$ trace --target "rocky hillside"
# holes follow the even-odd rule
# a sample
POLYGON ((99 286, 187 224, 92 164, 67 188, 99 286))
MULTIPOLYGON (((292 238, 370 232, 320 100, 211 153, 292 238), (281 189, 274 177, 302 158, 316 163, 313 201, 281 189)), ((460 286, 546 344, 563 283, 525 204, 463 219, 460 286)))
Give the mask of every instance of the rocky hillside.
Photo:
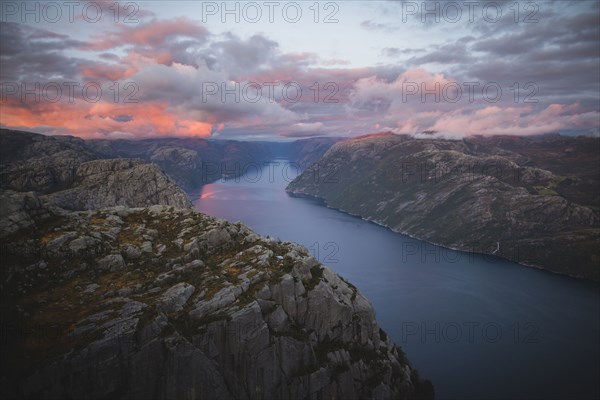
POLYGON ((287 142, 248 142, 228 140, 210 140, 199 138, 166 138, 139 140, 84 140, 69 136, 46 136, 29 132, 0 129, 0 180, 3 189, 43 193, 52 192, 70 187, 74 181, 78 166, 84 162, 101 159, 115 159, 119 158, 138 159, 150 164, 155 164, 185 190, 196 190, 199 186, 226 177, 233 177, 244 174, 249 165, 261 165, 278 156, 287 158, 305 168, 319 159, 335 143, 343 139, 333 138, 313 138, 287 142))
POLYGON ((266 142, 256 141, 250 142, 227 140, 210 140, 198 138, 171 138, 139 140, 89 140, 84 143, 89 149, 105 158, 128 157, 140 158, 158 165, 182 187, 188 189, 195 189, 200 185, 212 182, 223 177, 233 177, 243 174, 248 165, 260 165, 271 160, 276 157, 285 157, 304 168, 319 160, 328 149, 342 138, 324 138, 319 137, 287 142, 266 142))
POLYGON ((377 323, 371 305, 354 286, 317 262, 304 247, 258 236, 240 223, 232 224, 194 211, 183 191, 157 166, 135 158, 99 159, 100 155, 80 140, 67 137, 53 137, 3 130, 0 134, 2 147, 0 201, 0 322, 2 337, 0 344, 0 399, 277 399, 342 398, 408 399, 433 398, 432 383, 423 381, 377 323))
POLYGON ((340 138, 318 137, 315 138, 303 139, 292 142, 289 145, 288 157, 291 161, 297 163, 302 168, 306 168, 321 159, 324 154, 336 143, 346 139, 340 138))
POLYGON ((70 210, 85 210, 119 205, 133 207, 139 207, 158 204, 189 208, 191 204, 186 194, 155 164, 148 164, 138 159, 99 159, 99 155, 88 148, 83 140, 71 137, 60 136, 52 137, 26 132, 3 130, 0 133, 1 156, 0 163, 0 189, 19 192, 33 192, 38 200, 44 203, 70 210))
POLYGON ((131 207, 136 207, 159 204, 170 205, 181 208, 191 206, 190 201, 187 196, 157 165, 145 163, 141 160, 131 159, 114 159, 89 161, 78 166, 75 172, 73 185, 69 188, 41 197, 50 203, 69 210, 86 210, 121 205, 131 207))
POLYGON ((436 139, 418 139, 392 134, 376 134, 345 141, 334 145, 319 162, 290 183, 287 189, 290 194, 315 196, 324 199, 328 205, 387 226, 396 231, 451 248, 495 255, 560 273, 600 280, 600 221, 598 216, 600 177, 599 166, 599 140, 595 138, 568 138, 557 136, 526 138, 507 137, 491 138, 478 137, 459 141, 436 139))
POLYGON ((47 193, 57 191, 70 186, 73 182, 76 169, 82 163, 99 158, 97 154, 86 147, 84 140, 68 136, 46 136, 34 133, 4 129, 0 129, 0 182, 1 188, 19 191, 35 191, 39 193, 47 193))
POLYGON ((105 158, 139 158, 158 165, 182 187, 187 189, 196 188, 201 185, 212 182, 224 176, 229 177, 241 175, 248 163, 260 163, 269 161, 274 157, 268 144, 263 142, 244 142, 221 140, 209 140, 198 138, 165 138, 163 139, 131 140, 89 140, 85 142, 88 147, 105 158))
POLYGON ((25 215, 30 220, 8 234, 3 229, 0 289, 2 296, 2 326, 7 328, 2 343, 0 394, 2 398, 238 399, 371 398, 432 398, 431 383, 422 383, 401 352, 378 326, 371 305, 355 287, 316 261, 304 247, 257 236, 245 226, 212 218, 192 210, 161 206, 142 208, 115 208, 74 212, 44 209, 32 196, 3 192, 2 206, 10 203, 14 213, 25 215))

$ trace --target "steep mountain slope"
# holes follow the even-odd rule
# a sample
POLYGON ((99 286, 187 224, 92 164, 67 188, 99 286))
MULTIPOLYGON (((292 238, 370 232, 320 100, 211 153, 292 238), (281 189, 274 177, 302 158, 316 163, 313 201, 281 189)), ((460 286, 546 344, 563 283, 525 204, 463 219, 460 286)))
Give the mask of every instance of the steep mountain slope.
POLYGON ((218 399, 237 398, 412 398, 432 395, 431 384, 421 382, 400 351, 377 325, 372 307, 357 289, 311 257, 304 247, 257 236, 245 226, 211 218, 192 210, 160 206, 130 209, 124 207, 82 212, 41 211, 31 204, 25 211, 35 223, 35 228, 21 229, 3 238, 1 285, 3 326, 15 327, 2 342, 1 398, 101 398, 218 399))
POLYGON ((158 165, 181 186, 187 189, 195 189, 200 185, 212 182, 223 177, 233 177, 241 175, 249 168, 270 161, 275 157, 282 156, 287 158, 305 168, 319 159, 335 143, 343 139, 333 138, 312 138, 288 142, 263 142, 259 141, 249 142, 225 140, 209 140, 197 138, 166 138, 135 141, 131 140, 89 140, 85 142, 86 146, 103 157, 113 158, 118 157, 128 157, 140 158, 158 165))
POLYGON ((390 134, 376 134, 335 144, 319 162, 290 183, 287 190, 290 194, 315 196, 324 199, 328 205, 385 225, 396 231, 448 247, 500 256, 523 263, 574 276, 600 280, 599 262, 600 232, 597 189, 600 179, 598 169, 598 138, 477 138, 461 141, 418 139, 390 134), (556 161, 563 152, 573 161, 556 161), (555 155, 542 154, 552 148, 555 155))
POLYGON ((0 398, 21 399, 79 398, 98 399, 242 399, 350 398, 404 399, 433 398, 432 383, 421 380, 404 355, 378 326, 371 305, 354 286, 317 262, 304 247, 258 236, 241 223, 233 224, 194 211, 184 193, 156 165, 133 159, 102 159, 77 139, 45 137, 2 131, 0 138, 11 150, 3 154, 0 199, 0 317, 2 336, 0 343, 0 398), (48 174, 42 169, 43 162, 52 167, 48 174))
POLYGON ((80 164, 75 172, 73 184, 70 188, 43 196, 42 199, 62 208, 70 210, 83 210, 109 207, 119 205, 131 207, 137 207, 158 204, 175 206, 179 208, 190 207, 191 203, 186 194, 155 164, 148 164, 136 159, 113 159, 109 160, 95 160, 80 164))
POLYGON ((197 138, 167 138, 163 139, 131 140, 86 140, 86 146, 106 158, 122 157, 127 158, 140 158, 158 165, 181 186, 186 189, 196 188, 200 185, 212 182, 224 176, 234 176, 241 175, 248 164, 265 162, 271 160, 273 156, 269 144, 262 142, 247 142, 212 140, 197 138))
POLYGON ((0 189, 21 192, 33 191, 41 202, 71 210, 83 210, 121 205, 123 206, 138 207, 156 204, 170 205, 178 207, 190 207, 191 203, 184 192, 155 164, 148 164, 136 159, 114 159, 110 160, 98 159, 99 155, 89 149, 83 140, 70 137, 51 137, 25 132, 2 130, 0 134, 1 153, 0 170, 0 189))
POLYGON ((60 190, 73 184, 75 171, 81 163, 100 158, 94 152, 87 147, 82 139, 66 136, 57 136, 51 137, 29 132, 0 129, 0 182, 1 188, 19 191, 35 191, 41 193, 47 193, 60 190))
POLYGON ((249 168, 271 161, 275 156, 283 156, 305 168, 319 159, 335 143, 343 139, 331 138, 312 138, 289 142, 247 142, 227 140, 210 140, 198 138, 169 138, 138 140, 107 140, 103 139, 85 140, 68 136, 46 136, 29 132, 0 129, 0 180, 3 189, 44 193, 61 190, 73 184, 78 166, 85 162, 100 159, 128 158, 139 159, 158 166, 181 187, 190 190, 224 177, 233 177, 241 175, 249 168))
POLYGON ((317 137, 306 139, 298 140, 290 143, 288 156, 291 161, 296 163, 303 169, 308 167, 322 158, 325 153, 336 143, 346 139, 344 138, 317 137))

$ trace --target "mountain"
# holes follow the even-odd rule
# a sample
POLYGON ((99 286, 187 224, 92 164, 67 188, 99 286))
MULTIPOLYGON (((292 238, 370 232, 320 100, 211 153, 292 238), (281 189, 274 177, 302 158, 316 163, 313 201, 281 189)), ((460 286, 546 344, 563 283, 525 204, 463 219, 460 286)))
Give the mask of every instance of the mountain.
POLYGON ((330 206, 389 227, 395 231, 450 248, 495 255, 529 265, 568 275, 599 280, 600 245, 599 202, 599 143, 599 138, 550 136, 538 137, 477 137, 456 141, 437 139, 415 139, 408 136, 383 133, 356 138, 335 144, 318 163, 309 168, 288 185, 286 190, 293 195, 305 195, 321 198, 330 206))
POLYGON ((114 159, 118 158, 139 159, 147 163, 156 165, 185 190, 193 190, 204 184, 210 183, 224 177, 235 177, 244 174, 248 169, 270 161, 276 157, 284 157, 304 168, 316 161, 335 143, 343 139, 333 138, 312 138, 288 142, 250 142, 227 140, 210 140, 199 138, 163 138, 139 140, 114 140, 102 139, 84 140, 69 136, 46 136, 29 132, 0 129, 0 178, 3 188, 12 190, 46 192, 68 187, 73 182, 77 167, 84 162, 101 159, 114 159))
POLYGON ((273 158, 271 150, 266 142, 244 142, 220 140, 210 140, 199 138, 163 138, 161 139, 129 140, 86 140, 86 145, 92 150, 105 158, 141 158, 148 162, 157 164, 181 186, 185 189, 196 188, 201 185, 212 182, 224 176, 231 177, 243 174, 247 164, 267 162, 273 158))
POLYGON ((250 142, 223 140, 209 140, 198 138, 166 138, 164 139, 129 140, 89 140, 84 143, 88 148, 103 157, 108 158, 124 157, 129 158, 139 158, 158 165, 181 186, 185 189, 195 189, 200 185, 212 182, 223 177, 234 177, 242 175, 250 168, 254 166, 260 166, 278 156, 286 157, 304 168, 321 158, 324 153, 335 143, 341 139, 327 138, 313 138, 284 143, 254 141, 250 142))
POLYGON ((25 132, 2 130, 0 134, 1 154, 0 169, 0 190, 7 190, 13 192, 31 192, 36 201, 70 210, 83 210, 115 206, 120 205, 134 207, 158 204, 180 207, 189 207, 191 203, 187 196, 157 165, 145 163, 138 159, 99 159, 99 155, 88 148, 83 140, 71 137, 51 137, 25 132))
POLYGON ((322 158, 323 155, 336 143, 346 139, 346 138, 315 137, 306 139, 297 140, 289 144, 289 151, 287 155, 290 160, 298 165, 303 169, 308 167, 322 158))
POLYGON ((68 136, 46 136, 34 133, 4 129, 0 129, 0 184, 2 189, 9 189, 19 191, 34 191, 42 193, 57 191, 69 186, 73 183, 75 171, 80 164, 99 158, 97 154, 90 150, 82 139, 68 136))
POLYGON ((137 159, 93 159, 99 155, 75 138, 49 138, 2 131, 0 140, 10 148, 2 157, 2 189, 0 193, 0 283, 2 340, 0 344, 0 398, 234 399, 357 398, 403 399, 434 398, 431 382, 422 381, 403 353, 377 324, 372 306, 357 288, 320 263, 302 246, 259 236, 241 223, 234 224, 193 211, 182 191, 156 166, 137 159))

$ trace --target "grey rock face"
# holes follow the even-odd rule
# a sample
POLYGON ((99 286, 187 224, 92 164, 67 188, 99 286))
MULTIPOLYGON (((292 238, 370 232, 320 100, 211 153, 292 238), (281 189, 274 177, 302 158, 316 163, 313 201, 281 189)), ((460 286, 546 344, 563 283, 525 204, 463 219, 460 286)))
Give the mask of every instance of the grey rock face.
POLYGON ((97 160, 84 163, 79 166, 75 173, 75 186, 71 188, 50 194, 43 198, 50 203, 65 209, 76 210, 95 209, 120 205, 131 207, 157 204, 168 205, 180 208, 190 207, 191 203, 187 197, 175 183, 155 165, 144 163, 140 160, 126 159, 115 159, 111 160, 97 160))
POLYGON ((64 212, 46 218, 44 225, 52 230, 40 229, 24 241, 7 241, 1 262, 11 279, 0 283, 2 292, 19 301, 5 311, 23 324, 24 335, 11 336, 3 344, 1 397, 52 398, 260 399, 340 398, 349 399, 376 398, 413 398, 424 390, 432 395, 431 386, 420 381, 399 350, 378 326, 371 305, 358 290, 313 258, 303 246, 280 243, 256 235, 245 226, 211 218, 190 209, 155 206, 135 209, 114 208, 87 212, 64 212), (147 236, 153 238, 152 252, 123 258, 147 236), (34 350, 24 348, 40 329, 54 329, 52 338, 39 342, 34 350), (24 350, 31 356, 16 368, 9 368, 24 350), (87 238, 103 238, 98 242, 87 238))
POLYGON ((18 230, 31 227, 35 225, 34 218, 42 218, 50 213, 44 208, 43 208, 39 199, 34 193, 30 192, 24 193, 25 192, 4 191, 0 190, 0 238, 14 233, 18 230))
POLYGON ((98 158, 93 152, 87 148, 83 140, 70 136, 51 137, 27 132, 15 131, 0 128, 0 184, 2 189, 8 189, 23 192, 33 191, 42 194, 58 190, 72 184, 77 166, 82 163, 98 158))
POLYGON ((166 291, 164 293, 161 297, 161 302, 159 307, 163 312, 168 313, 179 311, 181 311, 188 300, 195 290, 194 286, 184 282, 182 282, 173 286, 166 291))
POLYGON ((105 271, 117 271, 121 270, 125 267, 125 263, 123 257, 119 254, 110 254, 98 260, 98 269, 105 271))
MULTIPOLYGON (((1 130, 2 174, 0 237, 2 241, 0 290, 4 299, 1 317, 17 329, 4 336, 0 344, 0 398, 177 399, 413 398, 423 393, 433 396, 431 384, 421 382, 401 352, 378 327, 371 305, 353 286, 317 262, 303 247, 260 237, 245 226, 211 218, 190 209, 187 197, 157 166, 130 159, 98 160, 98 154, 76 138, 58 138, 1 130)), ((195 173, 205 141, 194 142, 191 150, 160 144, 149 141, 122 144, 130 153, 140 146, 140 157, 152 154, 156 162, 195 173)), ((218 145, 219 162, 234 163, 247 159, 243 145, 233 142, 218 145)), ((264 145, 247 145, 264 155, 264 145)), ((99 142, 100 148, 113 145, 99 142)))
MULTIPOLYGON (((139 207, 161 204, 182 208, 190 207, 191 203, 184 192, 155 164, 148 164, 138 159, 119 159, 101 160, 99 155, 90 149, 83 140, 70 137, 51 137, 25 132, 12 131, 4 129, 0 131, 0 189, 23 192, 33 191, 42 203, 70 210, 84 210, 118 206, 139 207)), ((23 223, 27 222, 17 214, 8 218, 14 222, 16 218, 23 223)))
POLYGON ((219 141, 210 141, 200 138, 166 138, 162 139, 136 140, 94 140, 86 141, 86 146, 105 157, 139 158, 158 165, 181 186, 185 188, 196 188, 200 185, 214 181, 226 175, 231 176, 239 175, 247 163, 254 163, 272 160, 272 154, 267 144, 255 142, 219 141))

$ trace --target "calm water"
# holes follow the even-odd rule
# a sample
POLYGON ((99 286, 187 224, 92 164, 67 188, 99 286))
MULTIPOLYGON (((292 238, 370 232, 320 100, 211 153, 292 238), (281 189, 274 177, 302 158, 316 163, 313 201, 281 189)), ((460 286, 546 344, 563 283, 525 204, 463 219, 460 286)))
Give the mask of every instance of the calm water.
POLYGON ((283 189, 298 173, 282 159, 262 169, 248 168, 245 176, 204 186, 192 194, 197 210, 232 221, 242 221, 259 233, 303 244, 321 261, 355 284, 373 304, 380 324, 404 350, 421 375, 434 381, 437 398, 462 399, 505 398, 575 399, 599 397, 600 355, 600 298, 598 285, 529 268, 500 259, 444 249, 398 234, 379 226, 328 208, 314 200, 289 197, 283 189))

